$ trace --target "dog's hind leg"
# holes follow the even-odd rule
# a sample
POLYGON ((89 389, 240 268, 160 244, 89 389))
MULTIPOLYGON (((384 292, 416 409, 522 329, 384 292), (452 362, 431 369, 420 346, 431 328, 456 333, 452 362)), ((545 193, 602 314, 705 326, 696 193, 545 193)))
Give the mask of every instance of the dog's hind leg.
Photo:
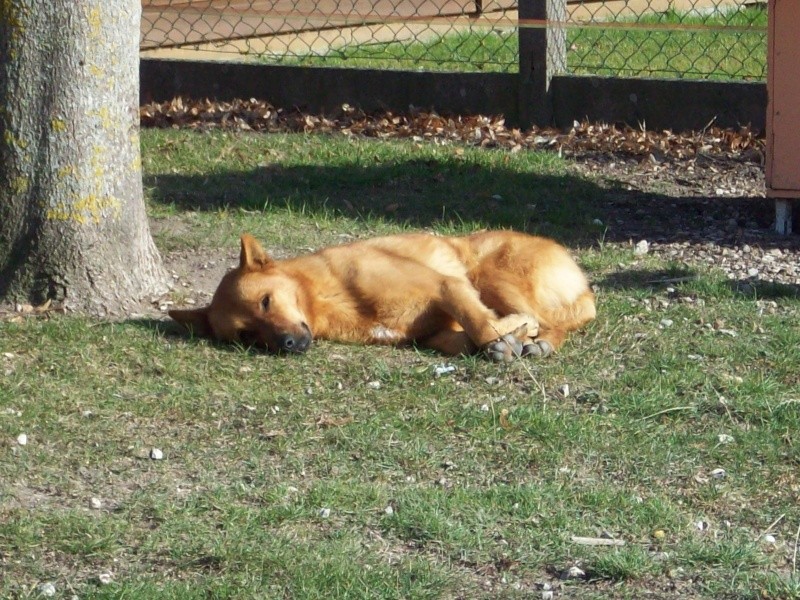
POLYGON ((591 321, 596 317, 595 297, 592 291, 587 289, 572 304, 546 312, 542 316, 540 322, 540 331, 536 341, 543 351, 541 355, 546 355, 560 347, 564 341, 568 332, 579 329, 591 321), (546 348, 546 344, 550 346, 549 353, 546 348))
POLYGON ((564 301, 555 294, 546 294, 538 289, 538 302, 533 298, 529 298, 520 291, 521 285, 513 280, 495 280, 492 284, 481 289, 481 298, 500 315, 509 314, 531 314, 539 324, 538 332, 531 332, 529 339, 524 346, 523 355, 540 357, 547 356, 559 348, 565 340, 568 332, 578 329, 595 318, 594 294, 588 289, 579 294, 574 302, 558 305, 564 301))
MULTIPOLYGON (((455 320, 475 347, 486 350, 488 355, 495 360, 510 360, 522 354, 524 345, 530 336, 535 334, 539 326, 535 318, 529 314, 508 314, 498 318, 496 312, 484 305, 477 290, 470 284, 457 278, 446 278, 441 282, 440 289, 439 308, 455 320)), ((466 347, 465 343, 457 337, 443 334, 433 341, 454 348, 460 345, 466 347)))

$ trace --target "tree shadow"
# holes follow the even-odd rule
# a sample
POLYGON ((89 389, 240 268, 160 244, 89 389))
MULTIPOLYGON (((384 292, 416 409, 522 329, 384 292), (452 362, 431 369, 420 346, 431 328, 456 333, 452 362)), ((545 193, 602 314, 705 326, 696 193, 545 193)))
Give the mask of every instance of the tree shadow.
POLYGON ((307 215, 339 215, 357 220, 378 219, 417 228, 446 224, 477 224, 489 227, 508 228, 550 236, 568 244, 594 244, 602 234, 602 228, 592 224, 592 209, 587 200, 597 195, 596 186, 586 179, 567 175, 538 175, 503 169, 489 169, 473 164, 455 165, 451 162, 412 159, 388 164, 359 165, 270 166, 241 171, 230 171, 199 176, 166 174, 145 176, 144 182, 152 201, 184 211, 217 211, 223 209, 240 209, 245 211, 288 210, 307 215))

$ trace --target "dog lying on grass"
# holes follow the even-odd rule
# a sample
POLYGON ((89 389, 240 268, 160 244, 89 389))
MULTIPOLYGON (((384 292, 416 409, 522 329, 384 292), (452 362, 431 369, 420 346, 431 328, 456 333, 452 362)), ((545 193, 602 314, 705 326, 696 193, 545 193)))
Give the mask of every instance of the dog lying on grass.
POLYGON ((170 310, 170 316, 199 336, 262 347, 276 353, 305 353, 314 338, 361 344, 414 344, 450 355, 469 354, 481 351, 493 360, 508 361, 521 356, 547 356, 560 347, 569 331, 580 328, 595 317, 594 296, 584 275, 565 248, 551 240, 510 231, 486 231, 463 237, 411 234, 380 237, 324 249, 312 254, 283 260, 273 260, 250 234, 241 235, 240 265, 224 276, 208 307, 186 310, 170 310))

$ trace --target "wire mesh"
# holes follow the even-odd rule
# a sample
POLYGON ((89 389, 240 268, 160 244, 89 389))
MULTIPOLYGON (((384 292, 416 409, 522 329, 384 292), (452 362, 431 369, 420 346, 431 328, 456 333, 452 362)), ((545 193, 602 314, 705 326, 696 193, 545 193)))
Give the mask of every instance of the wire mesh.
MULTIPOLYGON (((519 68, 517 0, 143 0, 141 47, 145 55, 212 58, 236 55, 267 63, 274 63, 399 69, 514 72, 519 68)), ((752 0, 567 0, 567 21, 545 24, 566 31, 566 68, 569 73, 620 76, 672 77, 761 80, 766 76, 766 5, 752 0)))

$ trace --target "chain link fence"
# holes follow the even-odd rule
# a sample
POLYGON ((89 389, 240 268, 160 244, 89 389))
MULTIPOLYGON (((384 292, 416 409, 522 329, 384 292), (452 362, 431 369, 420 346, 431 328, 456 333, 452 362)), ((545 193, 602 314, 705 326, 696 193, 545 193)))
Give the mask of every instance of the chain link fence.
MULTIPOLYGON (((363 67, 361 68, 515 72, 519 68, 517 0, 143 0, 141 47, 144 55, 192 58, 229 58, 234 55, 268 63, 363 67)), ((566 0, 566 21, 546 25, 565 29, 568 73, 617 76, 762 80, 766 77, 766 3, 746 0, 566 0)), ((542 27, 546 23, 538 22, 524 25, 542 27)))

